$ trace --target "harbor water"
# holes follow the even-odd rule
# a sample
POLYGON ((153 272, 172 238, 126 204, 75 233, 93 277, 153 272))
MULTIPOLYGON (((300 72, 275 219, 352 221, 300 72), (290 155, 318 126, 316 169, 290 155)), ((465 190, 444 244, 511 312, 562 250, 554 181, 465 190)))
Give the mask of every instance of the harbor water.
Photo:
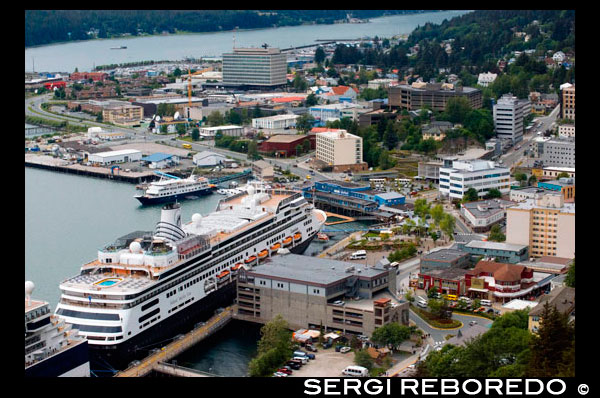
MULTIPOLYGON (((181 60, 187 57, 193 58, 206 57, 220 57, 223 52, 231 51, 233 43, 233 32, 212 32, 210 33, 104 39, 58 44, 29 48, 25 49, 25 71, 35 71, 58 72, 73 72, 76 67, 81 71, 91 71, 94 66, 150 60, 181 60), (111 50, 111 47, 128 46, 123 50, 111 50)), ((238 31, 235 35, 237 47, 258 47, 265 43, 272 47, 286 48, 312 44, 318 39, 358 39, 366 36, 391 37, 395 35, 411 33, 417 26, 421 26, 428 22, 437 23, 466 13, 469 11, 452 10, 408 15, 398 15, 371 19, 368 23, 354 24, 306 25, 238 31)))
MULTIPOLYGON (((35 283, 34 298, 48 301, 54 310, 60 297, 59 284, 65 279, 77 274, 82 265, 96 258, 98 249, 124 235, 137 230, 153 231, 156 223, 160 218, 161 205, 142 207, 133 196, 138 192, 133 184, 61 173, 26 167, 25 172, 25 279, 35 283)), ((226 328, 182 355, 177 360, 180 365, 224 376, 244 376, 250 359, 255 355, 257 342, 260 337, 260 325, 244 323, 241 328, 238 321, 234 321, 226 328)), ((223 196, 215 193, 195 200, 181 201, 182 219, 186 223, 195 212, 204 215, 215 210, 217 203, 223 196)), ((352 231, 362 225, 356 222, 329 227, 341 231, 329 234, 331 238, 329 242, 324 243, 314 240, 306 251, 305 255, 315 255, 347 235, 344 229, 352 231)))

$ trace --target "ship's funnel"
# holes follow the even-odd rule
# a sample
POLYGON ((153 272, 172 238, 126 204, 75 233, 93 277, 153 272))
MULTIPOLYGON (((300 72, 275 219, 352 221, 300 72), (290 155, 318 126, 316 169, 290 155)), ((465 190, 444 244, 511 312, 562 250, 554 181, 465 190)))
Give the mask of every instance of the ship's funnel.
POLYGON ((185 233, 181 228, 181 217, 180 204, 176 203, 171 203, 163 206, 161 213, 161 220, 157 223, 155 236, 165 238, 172 241, 176 241, 185 237, 185 233))

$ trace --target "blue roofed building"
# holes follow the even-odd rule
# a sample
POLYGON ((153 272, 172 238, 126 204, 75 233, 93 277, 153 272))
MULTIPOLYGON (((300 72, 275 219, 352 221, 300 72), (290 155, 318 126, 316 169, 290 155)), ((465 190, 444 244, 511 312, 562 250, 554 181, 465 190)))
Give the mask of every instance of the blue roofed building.
POLYGON ((162 153, 158 152, 142 158, 141 161, 146 162, 149 168, 154 169, 160 169, 174 165, 179 164, 179 156, 171 154, 162 153))

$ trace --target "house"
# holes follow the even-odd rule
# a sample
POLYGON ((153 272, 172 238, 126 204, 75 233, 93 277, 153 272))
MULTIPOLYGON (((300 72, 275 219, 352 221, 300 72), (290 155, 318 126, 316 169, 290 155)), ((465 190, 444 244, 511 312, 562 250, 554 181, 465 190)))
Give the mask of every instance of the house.
POLYGON ((193 163, 198 167, 213 167, 223 163, 228 159, 223 155, 219 154, 208 151, 203 151, 198 153, 193 156, 193 163))
POLYGON ((179 158, 177 155, 162 153, 159 152, 142 158, 141 161, 146 162, 151 169, 160 169, 174 165, 179 164, 179 158))
POLYGON ((538 331, 546 303, 550 306, 556 308, 560 313, 571 316, 570 317, 569 321, 574 320, 575 302, 575 288, 574 288, 564 286, 553 289, 549 294, 544 295, 539 301, 539 304, 529 312, 529 321, 528 328, 532 333, 536 333, 538 331))

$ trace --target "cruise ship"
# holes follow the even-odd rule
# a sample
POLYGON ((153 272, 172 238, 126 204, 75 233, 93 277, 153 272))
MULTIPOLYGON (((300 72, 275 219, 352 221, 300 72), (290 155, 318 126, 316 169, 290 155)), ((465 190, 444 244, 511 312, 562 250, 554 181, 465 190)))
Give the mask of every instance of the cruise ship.
POLYGON ((186 196, 205 195, 212 193, 212 190, 207 179, 203 177, 197 177, 192 174, 189 178, 182 179, 175 177, 164 179, 150 183, 150 184, 143 195, 135 195, 134 197, 140 201, 142 205, 146 205, 171 202, 185 198, 186 196))
POLYGON ((31 294, 34 288, 33 282, 26 280, 25 285, 26 298, 25 303, 25 377, 90 377, 90 369, 88 343, 83 337, 78 335, 77 331, 56 316, 51 314, 49 302, 31 299, 31 294))
POLYGON ((153 232, 137 231, 122 237, 99 250, 96 259, 82 266, 79 275, 67 279, 60 284, 61 297, 55 313, 78 330, 88 339, 93 359, 105 363, 116 369, 126 367, 131 360, 142 357, 159 342, 164 345, 168 339, 213 315, 216 308, 230 305, 235 296, 235 277, 240 268, 251 268, 284 248, 294 253, 303 253, 325 222, 326 214, 305 200, 300 192, 283 189, 267 189, 250 184, 245 191, 220 200, 215 211, 207 215, 193 214, 190 222, 182 223, 179 203, 171 203, 162 207, 160 220, 153 232))

